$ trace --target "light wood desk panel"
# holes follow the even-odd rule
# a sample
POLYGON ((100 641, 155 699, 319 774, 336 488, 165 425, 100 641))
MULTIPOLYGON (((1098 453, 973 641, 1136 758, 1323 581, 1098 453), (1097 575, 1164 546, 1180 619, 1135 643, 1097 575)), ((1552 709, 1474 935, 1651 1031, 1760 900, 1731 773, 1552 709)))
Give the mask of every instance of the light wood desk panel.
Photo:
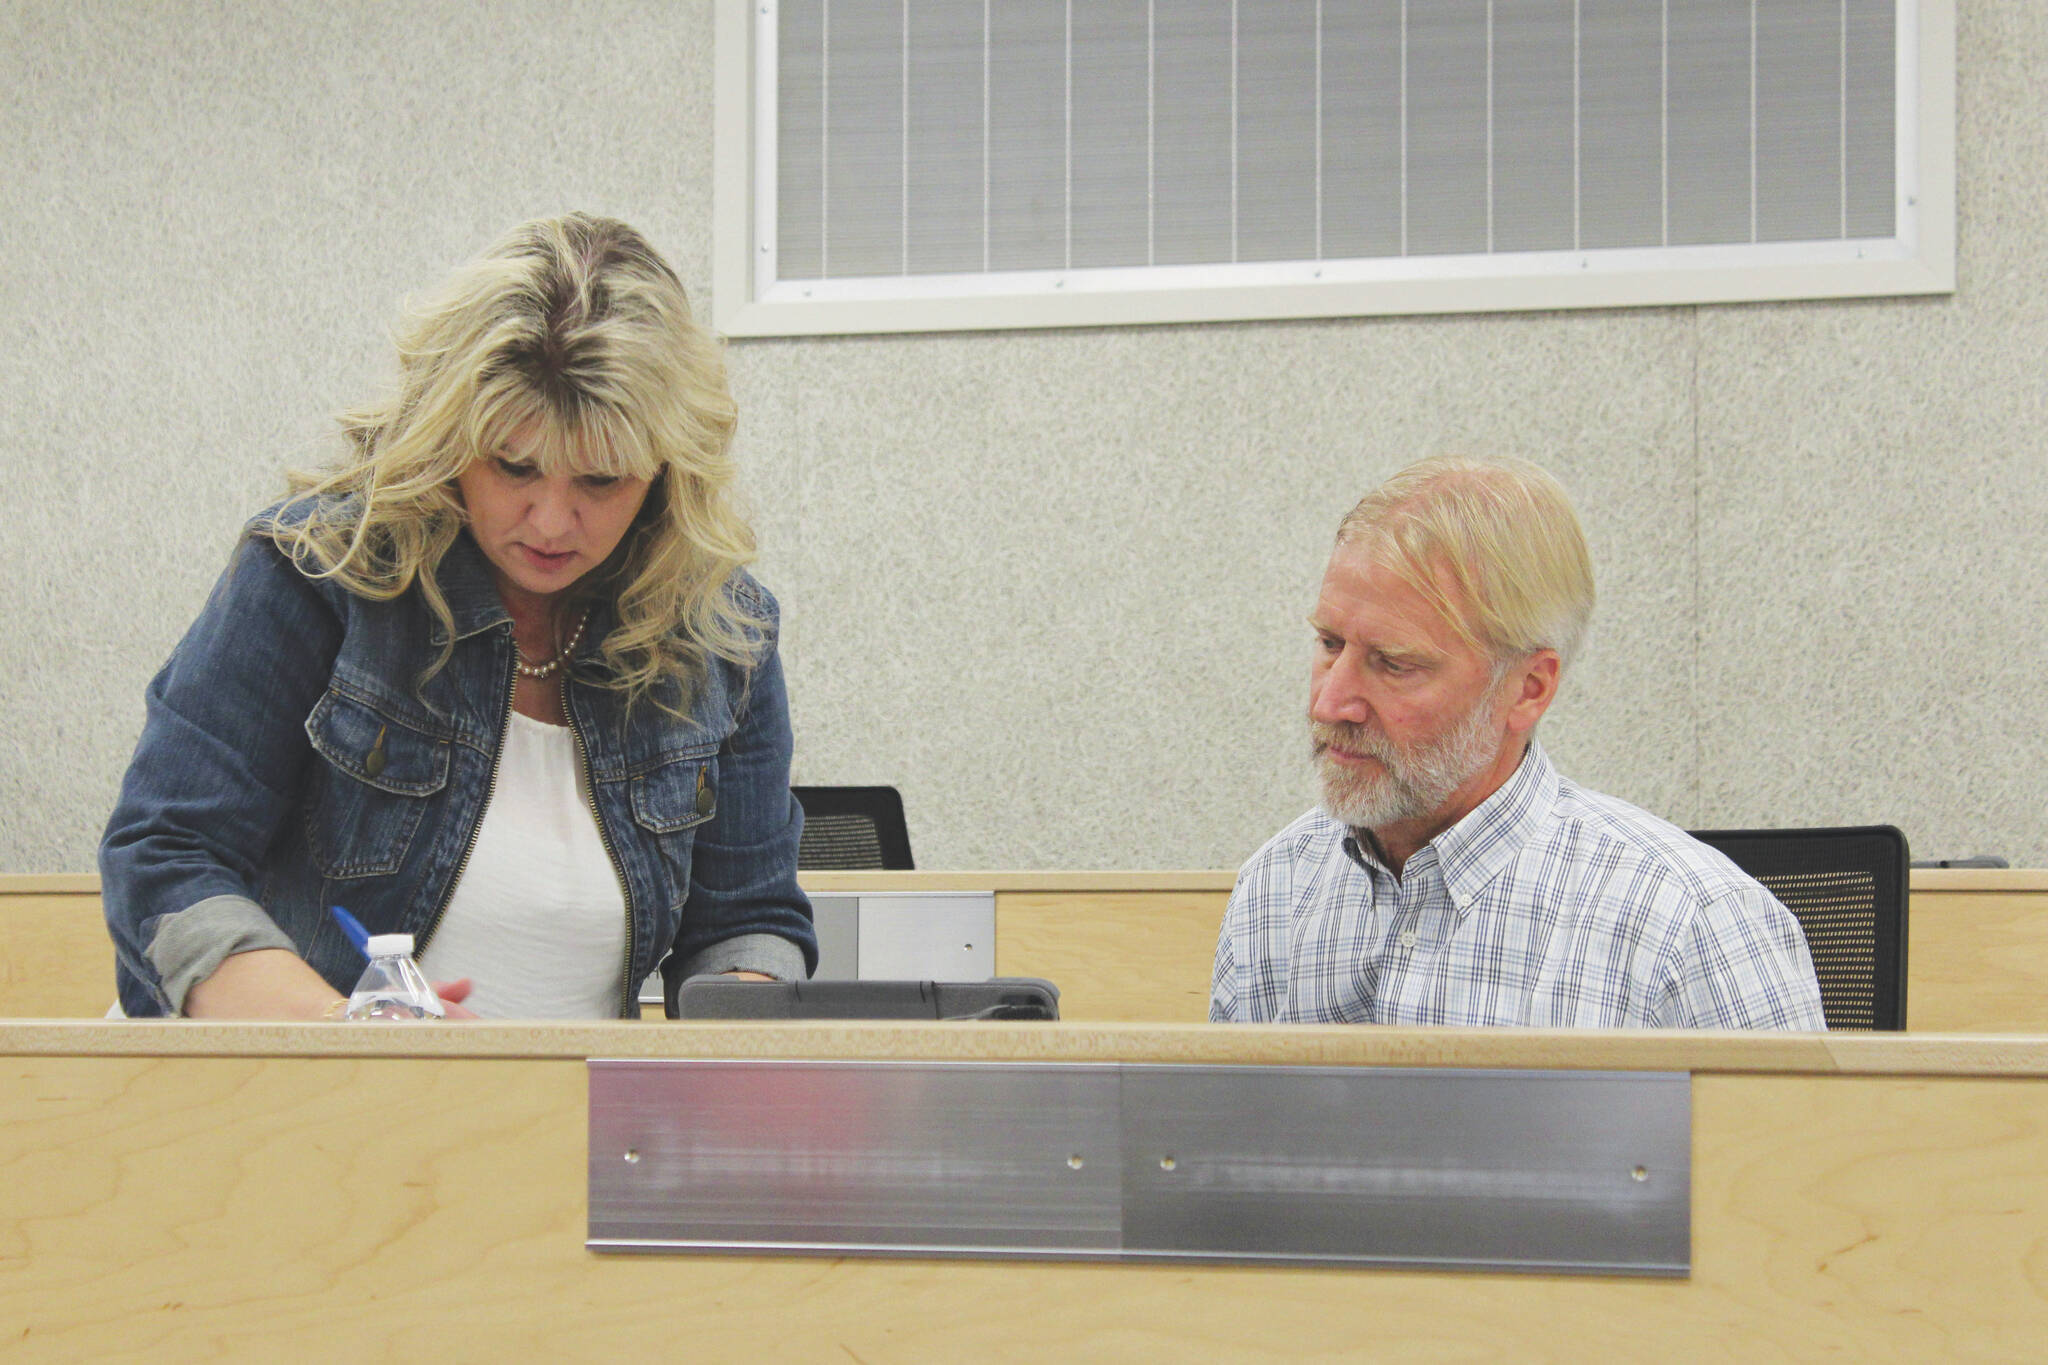
POLYGON ((1199 1022, 1206 1019, 1213 957, 1228 890, 1216 891, 996 892, 996 968, 999 975, 1044 977, 1060 987, 1062 1018, 1143 1022, 1199 1022))
POLYGON ((115 1361, 670 1358, 759 1361, 1148 1360, 1444 1359, 2033 1359, 2048 1330, 2048 1040, 1812 1039, 1353 1029, 1093 1029, 1076 1026, 486 1027, 413 1035, 433 1055, 401 1056, 394 1031, 306 1025, 83 1024, 0 1026, 0 1322, 9 1359, 115 1361), (585 1251, 585 1055, 746 1055, 1677 1068, 1694 1071, 1693 1275, 1686 1280, 1167 1265, 598 1255, 585 1251))
MULTIPOLYGON (((1043 873, 806 873, 804 884, 813 891, 916 889, 993 889, 996 897, 998 972, 1047 978, 1060 985, 1066 1018, 1188 1023, 1204 1018, 1214 940, 1231 884, 1229 872, 1043 873)), ((1919 869, 1912 874, 1907 1023, 1913 1032, 2048 1032, 2048 870, 1981 871, 1919 869)), ((0 876, 0 1017, 98 1017, 112 1000, 112 954, 101 922, 96 877, 0 876)))
POLYGON ((1943 874, 1916 873, 1910 908, 1907 1005, 1909 1029, 1937 1032, 2006 1031, 2048 1032, 2048 873, 2017 871, 1985 888, 1920 886, 1923 875, 1931 881, 1943 874))
POLYGON ((113 947, 104 923, 96 878, 63 879, 87 885, 78 890, 39 889, 60 879, 0 876, 0 1018, 98 1018, 115 1000, 113 947))

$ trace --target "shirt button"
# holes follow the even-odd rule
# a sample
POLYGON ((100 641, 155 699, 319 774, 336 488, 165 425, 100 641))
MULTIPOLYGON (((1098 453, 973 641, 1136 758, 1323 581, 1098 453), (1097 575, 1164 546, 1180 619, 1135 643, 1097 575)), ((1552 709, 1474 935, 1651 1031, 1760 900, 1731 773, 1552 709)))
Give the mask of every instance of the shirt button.
POLYGON ((1401 932, 1400 939, 1401 945, 1407 949, 1413 949, 1417 943, 1417 935, 1412 929, 1401 932))

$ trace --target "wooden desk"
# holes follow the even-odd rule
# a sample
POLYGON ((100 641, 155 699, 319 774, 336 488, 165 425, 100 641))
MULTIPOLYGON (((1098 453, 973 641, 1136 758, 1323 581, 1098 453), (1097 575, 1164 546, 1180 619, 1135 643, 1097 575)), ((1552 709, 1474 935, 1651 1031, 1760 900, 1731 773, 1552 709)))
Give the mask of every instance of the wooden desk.
POLYGON ((19 1360, 417 1359, 1002 1360, 1285 1360, 1376 1356, 1437 1359, 2034 1358, 2048 1323, 2048 1039, 1276 1028, 947 1025, 496 1025, 408 1030, 322 1025, 0 1022, 0 1353, 19 1360), (584 1251, 588 1055, 1666 1069, 1693 1073, 1693 1272, 1687 1281, 1396 1271, 782 1257, 600 1256, 584 1251))
MULTIPOLYGON (((1232 873, 807 873, 801 880, 812 892, 963 889, 996 891, 996 968, 999 974, 1047 977, 1060 985, 1065 1018, 1195 1022, 1206 1018, 1209 979, 1218 925, 1232 882, 1232 873)), ((96 875, 0 875, 0 1011, 0 1018, 98 1018, 113 1001, 113 954, 102 919, 96 875)))
POLYGON ((1985 870, 1918 869, 1911 873, 1907 1005, 1908 1030, 1935 1032, 2019 1031, 2048 1033, 2048 869, 1985 870))
MULTIPOLYGON (((1057 872, 809 873, 802 880, 813 891, 981 889, 996 892, 998 973, 1046 977, 1061 986, 1063 1017, 1080 1021, 1195 1022, 1204 1018, 1215 937, 1232 881, 1231 872, 1057 872)), ((1912 872, 1907 1023, 1914 1032, 2048 1032, 2048 870, 1920 870, 1912 872)), ((112 1000, 112 953, 100 918, 97 877, 0 875, 0 1017, 98 1017, 112 1000)))
POLYGON ((0 1018, 98 1018, 114 1001, 114 953, 102 915, 97 876, 0 875, 0 1018))

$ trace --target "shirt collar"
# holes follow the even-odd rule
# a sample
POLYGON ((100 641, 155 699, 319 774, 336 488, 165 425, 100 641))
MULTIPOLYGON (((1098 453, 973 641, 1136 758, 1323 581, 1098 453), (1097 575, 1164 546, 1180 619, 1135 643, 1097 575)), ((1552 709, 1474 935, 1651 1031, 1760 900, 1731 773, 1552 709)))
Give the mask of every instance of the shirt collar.
POLYGON ((1432 841, 1451 899, 1461 908, 1505 869, 1541 829, 1556 801, 1560 779, 1540 743, 1532 739, 1520 764, 1506 782, 1475 809, 1432 841))
MULTIPOLYGON (((465 528, 445 553, 437 569, 438 580, 453 619, 456 639, 461 640, 511 621, 486 559, 465 528)), ((587 662, 601 652, 602 643, 616 623, 616 610, 607 600, 590 602, 588 623, 574 657, 587 662)))
MULTIPOLYGON (((1460 910, 1508 865, 1540 829, 1559 791, 1559 777, 1539 742, 1531 741, 1520 764, 1505 783, 1470 813, 1411 855, 1408 864, 1432 851, 1452 901, 1460 910)), ((1347 828, 1342 839, 1343 850, 1357 866, 1391 875, 1370 840, 1347 828)))
POLYGON ((510 621, 485 558, 465 528, 457 536, 436 568, 436 575, 453 620, 456 638, 461 639, 510 621))

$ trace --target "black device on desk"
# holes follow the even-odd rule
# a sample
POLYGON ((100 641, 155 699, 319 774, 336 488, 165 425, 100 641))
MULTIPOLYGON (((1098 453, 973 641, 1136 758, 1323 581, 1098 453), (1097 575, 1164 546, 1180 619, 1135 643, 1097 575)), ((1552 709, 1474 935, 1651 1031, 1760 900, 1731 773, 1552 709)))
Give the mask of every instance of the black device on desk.
POLYGON ((980 982, 944 982, 909 980, 752 981, 717 975, 699 975, 681 980, 668 1003, 670 1017, 680 1019, 804 1019, 1057 1020, 1059 991, 1051 982, 1036 978, 997 978, 980 982))

